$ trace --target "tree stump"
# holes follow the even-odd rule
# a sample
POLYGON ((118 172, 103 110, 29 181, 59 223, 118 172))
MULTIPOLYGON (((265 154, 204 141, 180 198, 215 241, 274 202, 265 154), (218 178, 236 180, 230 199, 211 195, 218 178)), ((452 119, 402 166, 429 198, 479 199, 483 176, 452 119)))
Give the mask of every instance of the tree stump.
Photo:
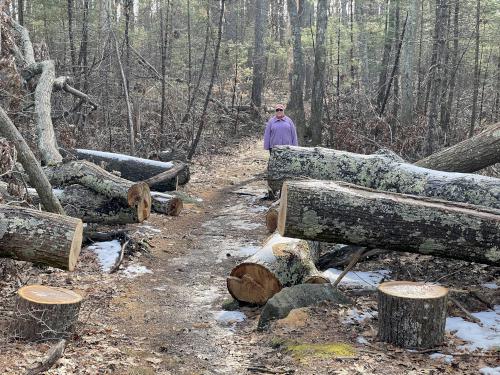
POLYGON ((403 281, 392 281, 383 283, 378 288, 378 304, 379 340, 405 348, 428 349, 442 344, 444 337, 448 289, 437 285, 403 281))
POLYGON ((66 338, 73 333, 78 317, 82 299, 80 295, 70 290, 65 289, 39 285, 29 285, 18 290, 18 300, 16 309, 17 317, 15 325, 15 336, 27 340, 45 340, 66 338))

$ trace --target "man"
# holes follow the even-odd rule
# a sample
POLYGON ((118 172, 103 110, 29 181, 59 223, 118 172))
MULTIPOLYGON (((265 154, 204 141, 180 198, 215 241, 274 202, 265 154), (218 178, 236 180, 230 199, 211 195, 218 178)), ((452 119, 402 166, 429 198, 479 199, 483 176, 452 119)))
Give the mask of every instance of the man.
POLYGON ((271 118, 267 123, 264 135, 264 149, 271 151, 274 146, 281 145, 298 145, 296 129, 292 120, 284 114, 284 105, 278 103, 275 107, 276 115, 271 118))

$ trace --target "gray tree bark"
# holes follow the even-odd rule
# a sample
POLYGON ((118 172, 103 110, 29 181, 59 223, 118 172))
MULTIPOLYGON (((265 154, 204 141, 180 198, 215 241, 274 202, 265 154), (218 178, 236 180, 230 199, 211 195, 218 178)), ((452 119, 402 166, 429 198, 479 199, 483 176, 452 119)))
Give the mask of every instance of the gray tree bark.
POLYGON ((254 105, 258 107, 262 106, 262 92, 264 85, 265 57, 265 31, 267 28, 267 13, 268 9, 267 4, 267 0, 255 0, 255 26, 253 58, 253 72, 252 91, 251 100, 254 105))
POLYGON ((74 269, 80 253, 83 233, 83 224, 81 220, 74 218, 21 207, 0 205, 0 257, 5 257, 47 265, 71 271, 74 269))
POLYGON ((500 266, 500 210, 433 199, 378 191, 340 182, 310 180, 285 182, 281 193, 278 232, 284 236, 326 242, 348 244, 398 251, 411 252, 500 266))
POLYGON ((393 192, 438 198, 446 200, 486 206, 500 209, 500 179, 472 174, 461 174, 437 171, 418 167, 379 155, 364 155, 321 148, 308 148, 289 146, 280 146, 273 148, 268 167, 268 184, 275 191, 280 189, 284 180, 303 178, 308 178, 337 181, 342 181, 374 189, 393 192))

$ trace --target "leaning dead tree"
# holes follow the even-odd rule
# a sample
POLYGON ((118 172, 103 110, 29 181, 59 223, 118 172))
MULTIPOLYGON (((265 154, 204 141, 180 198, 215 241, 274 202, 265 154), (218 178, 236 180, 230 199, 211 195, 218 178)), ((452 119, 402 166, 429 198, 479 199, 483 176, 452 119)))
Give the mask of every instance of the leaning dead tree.
POLYGON ((496 163, 500 163, 500 122, 478 134, 457 144, 440 151, 416 162, 415 165, 426 168, 445 171, 467 173, 476 171, 496 163))
POLYGON ((309 178, 323 180, 342 181, 378 190, 438 198, 450 201, 460 202, 486 206, 494 208, 500 208, 500 179, 477 175, 443 172, 419 167, 377 154, 365 155, 323 148, 309 148, 290 146, 278 146, 272 150, 271 156, 268 167, 268 184, 274 190, 279 190, 284 180, 291 179, 309 178))
POLYGON ((278 230, 281 235, 295 238, 336 243, 350 244, 396 251, 406 251, 500 266, 500 210, 421 197, 378 191, 350 184, 327 181, 309 180, 307 181, 289 181, 284 184, 281 192, 278 230))

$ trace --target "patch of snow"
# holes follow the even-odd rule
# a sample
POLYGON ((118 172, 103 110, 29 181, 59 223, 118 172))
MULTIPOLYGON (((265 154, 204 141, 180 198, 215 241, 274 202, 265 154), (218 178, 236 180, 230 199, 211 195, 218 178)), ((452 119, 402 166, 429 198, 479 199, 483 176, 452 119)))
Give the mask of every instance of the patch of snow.
POLYGON ((57 188, 53 188, 52 190, 54 194, 54 195, 59 196, 61 196, 63 194, 64 190, 62 189, 57 188))
POLYGON ((371 319, 377 316, 379 314, 375 311, 371 310, 363 311, 359 311, 359 310, 355 308, 350 308, 347 315, 342 321, 343 323, 352 324, 362 322, 367 319, 371 319))
POLYGON ((500 305, 496 305, 494 311, 485 311, 471 314, 481 321, 482 326, 476 323, 466 321, 459 317, 449 317, 446 321, 446 330, 452 332, 461 339, 469 343, 459 347, 461 348, 471 350, 479 349, 488 350, 498 348, 500 348, 500 305))
MULTIPOLYGON (((191 301, 192 300, 196 305, 210 306, 220 295, 217 288, 213 287, 208 289, 198 290, 197 291, 196 285, 194 288, 195 292, 193 293, 191 301)), ((202 285, 198 286, 201 287, 205 287, 202 285)))
POLYGON ((99 264, 101 265, 101 269, 105 272, 109 272, 109 271, 115 264, 120 255, 121 251, 121 243, 117 240, 111 240, 113 241, 96 242, 92 245, 88 246, 87 249, 95 253, 98 257, 99 264))
POLYGON ((249 211, 256 213, 260 213, 265 212, 268 210, 268 207, 264 206, 252 206, 254 207, 250 207, 249 211))
POLYGON ((446 355, 442 353, 434 353, 430 355, 429 354, 429 358, 436 360, 440 360, 441 359, 446 363, 452 363, 454 358, 452 355, 446 355))
POLYGON ((484 287, 490 289, 497 289, 500 287, 497 284, 492 282, 493 283, 487 283, 481 285, 484 287))
POLYGON ((261 249, 259 248, 261 247, 249 245, 251 246, 244 246, 239 248, 238 251, 238 255, 242 257, 247 257, 253 255, 261 249))
POLYGON ((85 149, 77 149, 78 152, 90 155, 94 155, 98 157, 104 157, 122 161, 133 161, 151 165, 151 166, 155 166, 162 167, 167 169, 173 167, 173 162, 164 162, 153 160, 134 157, 129 155, 114 153, 100 151, 85 149))
POLYGON ((126 268, 122 271, 122 272, 124 276, 130 278, 134 278, 143 274, 152 273, 154 273, 146 267, 142 265, 131 264, 126 268))
POLYGON ((363 336, 358 336, 356 340, 359 344, 361 344, 365 345, 369 343, 363 336))
POLYGON ((167 290, 166 286, 161 286, 159 287, 155 287, 151 290, 156 291, 165 291, 167 290))
POLYGON ((218 311, 214 312, 214 316, 216 321, 219 323, 223 325, 231 325, 240 322, 244 321, 246 319, 246 315, 244 313, 237 311, 226 311, 222 310, 224 311, 218 311))
POLYGON ((146 233, 147 232, 161 233, 161 230, 152 226, 143 224, 144 225, 142 225, 138 227, 142 232, 143 229, 146 233))
POLYGON ((484 367, 479 370, 479 373, 482 375, 500 375, 500 367, 494 367, 496 368, 488 367, 484 367))
POLYGON ((259 228, 261 225, 262 224, 252 223, 247 220, 236 220, 231 222, 231 225, 236 228, 244 230, 251 230, 259 228))
MULTIPOLYGON (((348 286, 366 288, 375 288, 383 281, 381 280, 386 280, 391 271, 385 270, 378 270, 370 272, 355 271, 351 271, 346 274, 341 281, 339 285, 344 285, 348 286)), ((322 276, 327 278, 333 283, 337 278, 343 271, 334 268, 330 268, 323 272, 322 276)))

